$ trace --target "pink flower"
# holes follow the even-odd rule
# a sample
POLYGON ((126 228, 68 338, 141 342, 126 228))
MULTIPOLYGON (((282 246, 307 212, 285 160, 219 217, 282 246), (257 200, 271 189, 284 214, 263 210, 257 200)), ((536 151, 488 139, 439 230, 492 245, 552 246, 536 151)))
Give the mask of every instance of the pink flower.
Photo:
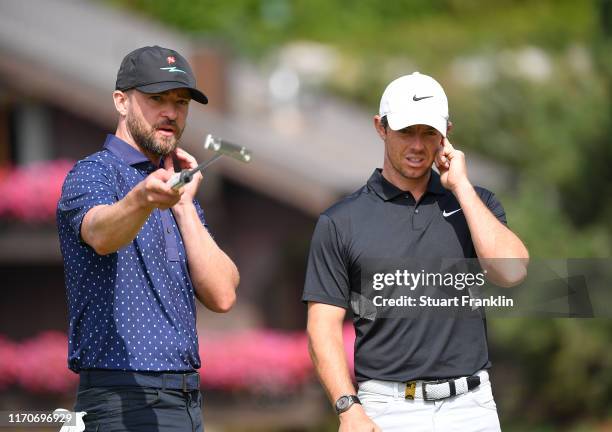
POLYGON ((246 391, 250 393, 285 393, 295 391, 311 377, 312 367, 308 353, 305 333, 286 333, 270 330, 250 330, 232 334, 218 333, 207 334, 202 338, 200 346, 203 366, 201 371, 203 386, 231 391, 246 391))
MULTIPOLYGON (((235 332, 212 332, 204 334, 200 341, 200 353, 203 363, 201 373, 203 387, 224 391, 254 394, 280 395, 298 392, 305 385, 314 380, 314 373, 307 346, 307 337, 305 332, 285 332, 268 329, 255 329, 235 332)), ((64 394, 73 392, 78 382, 78 376, 67 368, 67 338, 65 334, 57 331, 44 331, 35 337, 20 343, 13 343, 0 334, 0 390, 16 383, 31 393, 57 393, 64 394)), ((347 357, 352 372, 353 366, 353 347, 355 336, 352 325, 346 325, 343 332, 347 357)))
POLYGON ((2 199, 0 203, 0 217, 15 219, 26 222, 46 222, 54 220, 57 203, 61 194, 61 189, 64 179, 74 163, 66 160, 57 160, 32 163, 26 166, 14 167, 0 167, 0 195, 2 199))
POLYGON ((55 331, 46 331, 18 345, 17 350, 17 368, 16 381, 21 387, 34 393, 66 393, 74 389, 78 381, 78 376, 67 368, 67 338, 63 333, 55 331))

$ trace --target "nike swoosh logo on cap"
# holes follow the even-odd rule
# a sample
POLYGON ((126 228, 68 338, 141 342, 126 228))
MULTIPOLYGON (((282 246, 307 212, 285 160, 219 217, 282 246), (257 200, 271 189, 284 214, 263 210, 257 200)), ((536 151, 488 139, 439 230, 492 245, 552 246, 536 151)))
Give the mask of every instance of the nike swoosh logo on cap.
POLYGON ((451 216, 453 214, 458 212, 462 210, 461 208, 455 210, 450 212, 446 212, 446 210, 443 211, 443 215, 445 218, 451 216))
POLYGON ((418 101, 429 98, 433 97, 434 96, 429 96, 417 97, 416 94, 413 97, 413 101, 418 101))

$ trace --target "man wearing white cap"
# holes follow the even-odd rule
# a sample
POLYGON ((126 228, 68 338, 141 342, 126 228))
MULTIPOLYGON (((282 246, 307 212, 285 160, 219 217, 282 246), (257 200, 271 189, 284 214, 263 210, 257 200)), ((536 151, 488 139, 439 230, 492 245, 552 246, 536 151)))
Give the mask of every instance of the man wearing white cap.
POLYGON ((379 115, 374 116, 375 129, 385 144, 383 169, 377 169, 362 188, 322 213, 313 234, 303 297, 308 304, 308 332, 312 359, 325 389, 339 416, 341 431, 500 431, 500 426, 487 370, 492 366, 488 356, 485 319, 479 314, 460 317, 422 315, 418 318, 381 316, 364 306, 362 275, 367 273, 372 259, 413 261, 420 259, 462 258, 479 260, 489 280, 499 286, 513 286, 525 278, 529 252, 518 237, 507 227, 504 209, 491 191, 471 184, 468 178, 464 154, 452 146, 446 137, 450 127, 447 98, 440 84, 431 77, 416 72, 396 79, 388 85, 381 99, 379 115), (355 374, 359 387, 358 394, 351 380, 343 346, 342 329, 346 311, 351 308, 356 332, 355 351, 355 374))

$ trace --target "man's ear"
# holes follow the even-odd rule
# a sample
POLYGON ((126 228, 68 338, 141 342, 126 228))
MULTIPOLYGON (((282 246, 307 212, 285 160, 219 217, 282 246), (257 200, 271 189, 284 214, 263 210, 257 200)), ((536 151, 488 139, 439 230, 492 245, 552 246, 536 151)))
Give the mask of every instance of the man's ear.
POLYGON ((385 128, 382 123, 382 121, 380 115, 375 115, 373 119, 375 128, 379 136, 384 140, 386 137, 387 132, 385 128))
POLYGON ((121 116, 126 116, 128 111, 129 102, 128 93, 121 91, 117 90, 113 92, 113 98, 116 110, 121 116))
POLYGON ((451 131, 453 129, 453 125, 452 121, 448 120, 447 123, 447 137, 448 135, 451 131))

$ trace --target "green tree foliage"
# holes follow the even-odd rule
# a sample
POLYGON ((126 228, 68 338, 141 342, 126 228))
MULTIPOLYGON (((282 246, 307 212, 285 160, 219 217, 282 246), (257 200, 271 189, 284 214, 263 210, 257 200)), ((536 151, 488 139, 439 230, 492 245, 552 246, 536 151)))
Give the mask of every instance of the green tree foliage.
POLYGON ((493 371, 497 384, 496 393, 500 409, 508 423, 523 424, 523 430, 534 430, 534 425, 550 423, 555 426, 552 430, 573 430, 572 425, 580 419, 591 418, 594 423, 611 415, 610 404, 612 397, 612 351, 609 346, 609 340, 612 333, 612 322, 607 319, 499 319, 490 322, 490 328, 494 334, 493 358, 497 360, 493 371))
POLYGON ((139 11, 192 34, 222 38, 244 53, 259 54, 289 40, 308 39, 332 44, 359 56, 380 53, 395 56, 399 55, 443 57, 477 49, 530 43, 559 49, 571 41, 587 39, 592 33, 597 13, 593 1, 547 0, 532 2, 521 0, 398 0, 383 2, 376 0, 236 0, 230 2, 203 0, 108 0, 113 3, 139 11))

